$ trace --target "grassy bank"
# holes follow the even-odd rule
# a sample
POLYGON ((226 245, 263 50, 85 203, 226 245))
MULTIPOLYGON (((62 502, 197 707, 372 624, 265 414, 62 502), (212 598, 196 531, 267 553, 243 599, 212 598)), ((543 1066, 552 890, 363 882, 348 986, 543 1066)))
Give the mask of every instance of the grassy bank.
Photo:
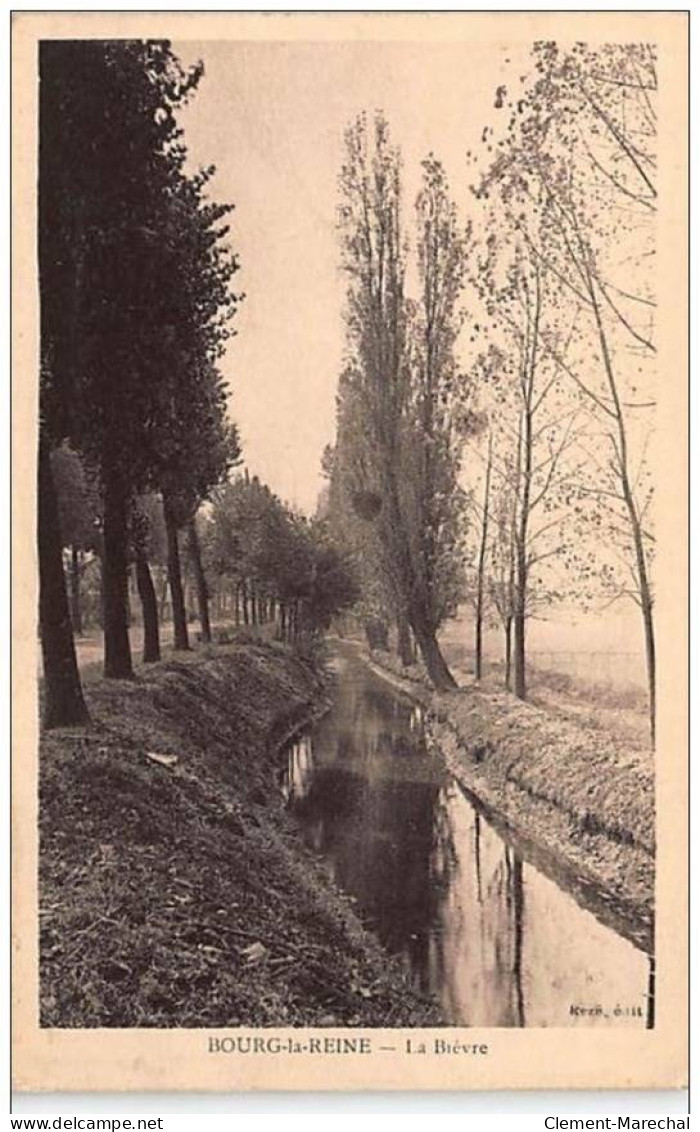
POLYGON ((44 1026, 183 1027, 253 1025, 417 1025, 438 1021, 434 1007, 418 997, 358 920, 350 903, 336 890, 321 863, 305 850, 275 787, 278 745, 296 726, 323 706, 323 683, 314 667, 275 644, 232 644, 141 669, 135 682, 106 681, 91 675, 86 688, 93 724, 85 730, 55 731, 42 737, 40 769, 40 841, 41 1021, 44 1026))
POLYGON ((653 755, 646 744, 627 741, 529 703, 523 703, 505 691, 483 691, 473 686, 443 695, 432 690, 417 665, 405 670, 393 655, 376 652, 370 662, 429 708, 431 732, 453 774, 519 836, 532 854, 548 857, 545 867, 582 895, 600 916, 648 951, 653 949, 655 821, 653 755))

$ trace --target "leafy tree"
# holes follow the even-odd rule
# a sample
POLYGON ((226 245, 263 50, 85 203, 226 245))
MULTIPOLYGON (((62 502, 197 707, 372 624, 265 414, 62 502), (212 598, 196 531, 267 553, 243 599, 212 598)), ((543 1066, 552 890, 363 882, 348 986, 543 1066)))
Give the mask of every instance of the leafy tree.
POLYGON ((176 650, 189 648, 180 563, 179 530, 185 526, 196 582, 203 640, 211 640, 207 590, 194 517, 199 506, 241 457, 236 428, 226 420, 226 389, 216 365, 231 334, 230 324, 239 300, 229 287, 239 263, 225 241, 230 228, 222 222, 233 206, 210 203, 204 193, 214 170, 213 166, 192 177, 180 177, 171 202, 171 285, 173 289, 173 361, 170 373, 170 394, 164 416, 159 423, 160 443, 154 477, 162 492, 168 547, 168 572, 172 601, 176 650))
POLYGON ((282 533, 285 523, 282 505, 268 488, 256 478, 243 473, 213 492, 208 555, 215 573, 228 577, 233 586, 236 621, 242 616, 244 624, 256 623, 258 618, 258 596, 272 597, 278 558, 283 544, 282 533))
POLYGON ((173 191, 186 155, 174 114, 196 86, 202 68, 184 72, 167 41, 44 41, 40 46, 41 100, 39 238, 42 335, 42 418, 48 441, 67 437, 99 476, 103 504, 105 674, 124 677, 132 674, 127 615, 128 524, 131 498, 148 484, 158 450, 159 425, 167 404, 176 343, 170 231, 173 191))
POLYGON ((208 554, 215 572, 229 576, 241 597, 244 621, 255 624, 264 619, 264 609, 276 607, 280 636, 293 642, 305 633, 317 633, 329 627, 333 616, 355 603, 358 593, 354 572, 346 554, 335 543, 329 524, 324 521, 310 521, 289 509, 256 477, 241 475, 214 492, 208 531, 208 554))
MULTIPOLYGON (((232 435, 225 422, 224 395, 216 363, 230 334, 228 324, 237 302, 228 285, 238 265, 224 243, 228 228, 220 222, 230 209, 204 199, 212 168, 191 176, 184 175, 185 148, 174 114, 197 86, 202 67, 184 72, 167 42, 123 42, 62 45, 48 56, 54 85, 47 131, 45 272, 47 326, 43 341, 48 373, 44 401, 60 409, 63 429, 98 473, 103 496, 104 543, 105 673, 128 677, 132 672, 127 623, 128 536, 131 505, 136 494, 155 486, 163 491, 170 556, 170 575, 177 645, 187 647, 176 529, 192 518, 197 505, 226 470, 220 455, 232 435), (90 162, 79 160, 79 151, 90 150, 90 162), (58 114, 62 128, 58 154, 58 114), (59 220, 55 233, 49 221, 59 220)), ((137 564, 150 603, 141 542, 137 564)))

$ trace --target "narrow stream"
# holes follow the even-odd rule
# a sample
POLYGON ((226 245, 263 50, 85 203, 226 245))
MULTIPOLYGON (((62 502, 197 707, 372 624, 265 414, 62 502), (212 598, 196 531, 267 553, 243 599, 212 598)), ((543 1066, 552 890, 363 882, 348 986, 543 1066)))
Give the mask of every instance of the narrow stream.
POLYGON ((648 1026, 653 1008, 653 976, 651 959, 576 903, 573 897, 518 854, 518 848, 494 828, 427 746, 421 710, 346 651, 340 651, 334 662, 337 677, 332 711, 288 748, 281 786, 288 806, 299 821, 309 844, 329 862, 337 884, 356 900, 359 913, 389 950, 399 956, 415 984, 439 999, 447 1023, 471 1026, 648 1026))

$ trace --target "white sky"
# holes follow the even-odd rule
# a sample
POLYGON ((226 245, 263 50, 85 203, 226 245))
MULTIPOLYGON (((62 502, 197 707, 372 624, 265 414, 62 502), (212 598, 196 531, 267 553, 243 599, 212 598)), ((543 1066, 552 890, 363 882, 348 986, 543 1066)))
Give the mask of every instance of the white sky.
POLYGON ((444 162, 455 197, 468 214, 469 200, 466 152, 478 148, 483 127, 499 120, 493 104, 496 87, 504 81, 512 91, 527 68, 528 50, 491 44, 283 43, 190 42, 173 44, 184 63, 201 57, 206 69, 197 94, 181 118, 193 163, 217 165, 211 191, 215 199, 235 203, 232 240, 242 265, 235 283, 247 296, 237 320, 238 336, 231 344, 224 366, 232 391, 232 414, 241 428, 246 464, 283 497, 311 512, 320 487, 319 462, 324 445, 333 440, 336 385, 343 352, 343 280, 339 271, 336 230, 337 178, 343 157, 343 129, 361 111, 382 108, 404 153, 406 204, 412 210, 423 158, 432 150, 444 162))

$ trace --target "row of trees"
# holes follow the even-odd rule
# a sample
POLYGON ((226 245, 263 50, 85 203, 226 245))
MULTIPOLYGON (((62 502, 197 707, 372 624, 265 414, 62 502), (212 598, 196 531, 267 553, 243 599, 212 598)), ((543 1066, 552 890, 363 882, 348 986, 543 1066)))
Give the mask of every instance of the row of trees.
MULTIPOLYGON (((174 562, 172 542, 168 537, 163 496, 152 493, 139 495, 131 509, 129 535, 130 592, 138 591, 143 629, 143 661, 159 661, 161 625, 171 613, 174 648, 189 649, 189 624, 197 615, 199 640, 211 643, 213 618, 235 626, 256 628, 276 621, 276 636, 291 642, 329 627, 332 617, 352 605, 358 594, 353 570, 330 536, 327 524, 319 519, 310 521, 287 506, 265 485, 245 471, 214 487, 210 502, 186 522, 183 547, 177 539, 178 561, 174 562), (175 575, 181 592, 179 601, 175 598, 172 580, 175 575)), ((72 626, 75 636, 83 632, 83 577, 88 570, 93 583, 87 613, 101 626, 103 621, 102 565, 102 515, 99 494, 77 455, 64 446, 53 450, 51 464, 56 487, 72 626)))
POLYGON ((129 574, 135 573, 144 629, 144 662, 160 657, 160 612, 151 569, 152 560, 165 562, 176 649, 189 649, 188 619, 183 588, 183 536, 196 587, 202 640, 210 640, 209 584, 234 586, 234 612, 255 623, 276 616, 285 639, 325 626, 334 611, 355 598, 353 577, 323 527, 293 514, 258 481, 229 475, 241 457, 237 431, 226 415, 226 393, 219 368, 239 299, 231 285, 239 264, 227 241, 230 206, 211 202, 206 194, 214 167, 190 174, 176 113, 196 91, 203 68, 184 70, 167 41, 45 41, 40 46, 39 242, 41 349, 38 539, 40 578, 40 627, 44 666, 46 727, 86 721, 72 630, 80 628, 80 580, 87 562, 99 562, 105 676, 124 679, 134 675, 129 635, 129 574))
POLYGON ((329 627, 333 616, 352 606, 358 598, 358 584, 352 565, 338 547, 326 522, 320 519, 311 520, 289 508, 255 477, 241 476, 219 488, 214 495, 212 508, 203 525, 204 556, 212 576, 227 585, 231 593, 233 619, 236 624, 255 625, 276 618, 281 639, 296 640, 303 633, 316 633, 329 627))
POLYGON ((366 562, 367 593, 400 618, 406 616, 435 685, 449 686, 452 681, 436 645, 436 630, 460 598, 471 597, 474 606, 476 675, 481 677, 485 618, 502 623, 507 682, 522 699, 527 695, 526 625, 560 599, 602 609, 624 597, 639 607, 646 652, 651 728, 654 735, 655 697, 651 506, 653 494, 647 459, 654 423, 655 340, 656 72, 654 49, 642 44, 564 50, 549 42, 533 48, 533 72, 515 93, 499 87, 495 106, 505 125, 483 130, 483 150, 468 156, 475 170, 471 228, 460 227, 441 166, 431 157, 426 163, 413 227, 415 299, 406 296, 408 246, 401 216, 401 163, 381 114, 371 127, 363 117, 347 132, 347 156, 340 180, 342 257, 350 279, 347 308, 348 361, 339 388, 337 444, 329 458, 331 509, 366 562), (459 334, 466 307, 469 333, 459 334))
MULTIPOLYGON (((45 41, 40 46, 39 243, 41 338, 39 501, 40 624, 45 673, 46 725, 80 721, 87 716, 78 677, 62 568, 60 522, 50 452, 63 442, 79 455, 99 498, 106 675, 119 678, 132 676, 127 607, 127 579, 130 545, 138 542, 138 497, 148 490, 161 492, 172 567, 173 604, 178 607, 178 532, 238 456, 236 436, 225 416, 225 391, 216 364, 228 338, 237 300, 229 285, 238 265, 225 240, 227 206, 210 203, 205 194, 213 168, 189 176, 176 111, 195 91, 203 70, 184 71, 167 41, 45 41)), ((147 585, 147 561, 139 554, 141 574, 147 585)))

